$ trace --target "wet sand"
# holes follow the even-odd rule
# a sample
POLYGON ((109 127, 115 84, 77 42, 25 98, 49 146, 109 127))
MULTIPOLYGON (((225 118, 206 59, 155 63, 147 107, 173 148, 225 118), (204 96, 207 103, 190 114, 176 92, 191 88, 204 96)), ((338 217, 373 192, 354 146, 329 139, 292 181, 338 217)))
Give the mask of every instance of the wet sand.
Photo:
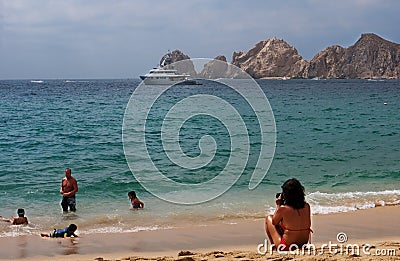
MULTIPOLYGON (((0 238, 0 260, 100 260, 141 260, 151 258, 169 260, 183 259, 188 260, 262 260, 279 258, 282 253, 268 253, 261 255, 257 253, 257 246, 265 242, 264 219, 256 220, 234 220, 229 223, 219 222, 209 223, 202 226, 194 226, 188 227, 183 224, 180 228, 152 231, 142 231, 134 233, 118 233, 82 235, 78 238, 58 239, 42 238, 38 235, 14 237, 10 238, 0 238), (180 252, 182 250, 190 252, 180 252)), ((400 260, 400 210, 400 206, 386 206, 346 213, 341 213, 325 215, 317 215, 312 217, 312 227, 314 231, 311 242, 320 248, 322 244, 334 243, 338 244, 337 234, 341 232, 345 233, 348 239, 344 244, 368 244, 373 245, 370 252, 382 249, 395 249, 397 257, 392 257, 392 260, 400 260)), ((333 255, 326 249, 323 255, 318 256, 319 260, 330 260, 343 258, 372 259, 363 253, 358 257, 351 254, 339 254, 333 255)), ((301 260, 316 257, 300 255, 290 255, 294 258, 301 260)), ((389 260, 388 256, 382 257, 373 256, 372 260, 389 260)))

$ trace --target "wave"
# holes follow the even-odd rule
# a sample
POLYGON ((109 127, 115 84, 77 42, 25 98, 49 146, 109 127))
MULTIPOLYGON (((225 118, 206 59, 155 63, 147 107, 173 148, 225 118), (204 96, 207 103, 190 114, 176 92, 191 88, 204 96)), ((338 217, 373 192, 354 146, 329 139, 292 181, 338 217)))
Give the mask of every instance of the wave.
POLYGON ((91 81, 87 80, 64 80, 64 83, 88 83, 91 81))
POLYGON ((307 199, 311 206, 312 210, 314 214, 325 214, 343 212, 347 212, 377 207, 381 206, 400 205, 400 190, 385 190, 383 191, 372 191, 362 192, 358 191, 354 192, 329 193, 319 192, 319 191, 311 193, 307 195, 307 199))
MULTIPOLYGON (((87 229, 78 229, 77 235, 101 234, 110 233, 135 233, 143 231, 149 231, 160 230, 173 229, 173 226, 142 226, 131 228, 125 228, 117 226, 110 226, 106 227, 87 229)), ((38 235, 41 233, 51 233, 52 229, 45 230, 41 230, 33 227, 25 226, 9 226, 12 228, 7 230, 0 233, 0 237, 16 237, 30 235, 38 235)))
POLYGON ((161 226, 143 226, 132 228, 126 229, 121 227, 109 226, 111 227, 107 227, 92 229, 81 231, 80 234, 96 234, 115 233, 134 233, 142 231, 149 231, 160 230, 171 229, 174 227, 168 226, 165 227, 161 226))
POLYGON ((0 238, 3 237, 14 237, 26 235, 30 235, 37 234, 38 229, 36 225, 34 225, 30 224, 25 226, 23 225, 10 225, 9 223, 1 222, 4 223, 0 225, 0 238))

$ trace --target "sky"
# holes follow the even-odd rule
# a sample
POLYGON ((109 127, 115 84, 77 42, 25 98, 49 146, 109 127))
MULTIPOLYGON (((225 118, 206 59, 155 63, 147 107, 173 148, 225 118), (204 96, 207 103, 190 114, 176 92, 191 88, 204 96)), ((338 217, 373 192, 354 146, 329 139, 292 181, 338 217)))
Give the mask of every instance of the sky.
POLYGON ((234 51, 247 51, 260 41, 273 37, 283 39, 298 50, 305 60, 309 60, 320 51, 329 46, 336 45, 347 47, 355 43, 363 33, 375 33, 388 40, 400 43, 400 0, 283 0, 279 1, 259 0, 127 0, 0 0, 0 79, 87 79, 136 78, 158 64, 162 56, 170 50, 179 49, 192 58, 213 58, 219 55, 225 55, 230 62, 234 51))

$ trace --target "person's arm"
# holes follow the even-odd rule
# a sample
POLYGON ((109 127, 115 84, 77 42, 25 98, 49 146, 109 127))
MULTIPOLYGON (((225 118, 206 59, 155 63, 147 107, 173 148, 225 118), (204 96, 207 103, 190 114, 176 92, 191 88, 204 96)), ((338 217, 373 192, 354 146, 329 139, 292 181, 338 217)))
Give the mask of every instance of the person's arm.
POLYGON ((277 206, 277 208, 273 216, 272 217, 272 224, 276 226, 276 224, 277 226, 282 219, 283 219, 282 212, 282 208, 281 206, 277 206))
POLYGON ((11 223, 12 221, 12 220, 0 217, 2 218, 0 220, 6 222, 11 223))
POLYGON ((60 190, 60 194, 63 194, 63 183, 64 179, 63 178, 61 183, 60 190))
POLYGON ((72 237, 79 237, 74 233, 66 232, 65 234, 64 232, 63 238, 72 237))
POLYGON ((283 219, 283 215, 282 214, 283 208, 281 206, 281 194, 276 200, 276 209, 274 214, 272 218, 272 224, 275 225, 275 226, 279 224, 279 222, 283 219))

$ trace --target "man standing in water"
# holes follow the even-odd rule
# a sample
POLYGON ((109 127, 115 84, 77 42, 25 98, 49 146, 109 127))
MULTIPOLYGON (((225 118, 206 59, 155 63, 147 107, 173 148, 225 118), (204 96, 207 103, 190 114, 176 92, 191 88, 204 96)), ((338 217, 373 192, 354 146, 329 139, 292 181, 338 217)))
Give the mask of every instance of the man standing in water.
POLYGON ((75 212, 76 210, 76 204, 75 195, 78 191, 78 185, 76 179, 72 177, 70 168, 66 168, 65 173, 65 178, 62 179, 61 187, 60 188, 60 192, 63 196, 63 198, 61 204, 62 207, 64 212, 68 212, 68 207, 69 207, 71 211, 75 212))

